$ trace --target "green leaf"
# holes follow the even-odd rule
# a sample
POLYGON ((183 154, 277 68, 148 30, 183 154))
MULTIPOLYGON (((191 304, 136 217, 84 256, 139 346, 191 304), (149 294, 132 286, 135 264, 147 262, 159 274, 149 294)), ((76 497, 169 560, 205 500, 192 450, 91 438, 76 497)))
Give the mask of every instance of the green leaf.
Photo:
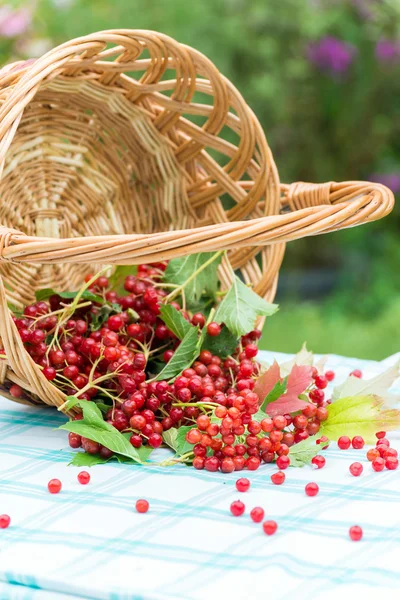
POLYGON ((66 410, 70 409, 72 406, 79 405, 83 412, 83 420, 71 420, 58 428, 76 433, 82 436, 97 442, 111 450, 112 452, 126 456, 137 462, 141 463, 140 457, 137 451, 121 433, 111 425, 104 421, 101 411, 93 401, 79 400, 71 396, 65 406, 66 410))
POLYGON ((270 316, 278 310, 278 306, 267 302, 259 296, 242 282, 238 277, 235 277, 231 288, 220 304, 214 317, 214 321, 225 324, 229 329, 233 333, 238 337, 246 334, 254 328, 255 321, 258 316, 270 316))
POLYGON ((109 278, 110 288, 118 294, 126 293, 124 289, 124 282, 126 277, 132 275, 136 275, 137 271, 137 265, 127 265, 125 266, 117 266, 112 274, 109 278))
POLYGON ((366 396, 357 396, 341 398, 327 406, 328 414, 327 420, 321 422, 320 435, 325 435, 331 439, 336 440, 343 435, 353 437, 357 435, 361 435, 367 444, 376 442, 375 433, 378 431, 386 431, 395 430, 400 428, 400 411, 395 409, 386 409, 382 398, 374 395, 368 395, 366 396))
POLYGON ((260 422, 265 418, 269 417, 268 416, 262 409, 261 407, 260 407, 257 412, 252 417, 252 419, 257 421, 260 422))
POLYGON ((287 390, 288 377, 285 377, 282 381, 278 381, 273 388, 267 395, 264 400, 260 408, 265 411, 267 405, 278 400, 281 396, 285 394, 287 390))
POLYGON ((224 358, 232 354, 237 346, 239 341, 238 337, 230 331, 227 327, 223 327, 220 334, 217 336, 211 336, 206 334, 204 341, 202 345, 202 349, 209 350, 213 354, 224 358))
POLYGON ((110 304, 105 304, 92 316, 91 327, 91 331, 96 331, 102 327, 107 320, 111 314, 114 314, 122 312, 122 307, 118 304, 112 303, 110 304))
POLYGON ((99 408, 102 413, 102 414, 106 414, 111 407, 112 409, 112 406, 110 405, 104 404, 106 403, 98 402, 96 401, 95 403, 98 408, 99 408))
POLYGON ((182 340, 188 332, 193 327, 183 316, 181 312, 174 307, 169 304, 161 305, 160 308, 161 318, 170 331, 174 333, 178 339, 182 340))
POLYGON ((170 260, 164 275, 164 281, 178 285, 184 285, 191 276, 198 271, 196 275, 185 287, 185 293, 188 305, 198 302, 204 290, 210 295, 214 296, 218 288, 218 281, 217 270, 221 261, 222 255, 218 253, 207 252, 205 253, 194 254, 184 257, 170 260))
POLYGON ((173 379, 181 373, 185 369, 190 367, 197 356, 199 352, 198 343, 198 327, 192 327, 185 336, 169 362, 166 365, 162 371, 156 376, 155 380, 168 380, 173 379))
POLYGON ((196 427, 196 425, 191 426, 182 426, 177 430, 176 441, 176 452, 179 457, 189 452, 193 452, 194 445, 187 442, 186 437, 187 432, 196 427))
POLYGON ((164 443, 175 451, 177 450, 177 442, 176 440, 178 432, 178 429, 174 428, 170 428, 169 430, 164 431, 162 435, 164 443))
POLYGON ((320 444, 316 444, 316 440, 321 437, 321 430, 318 435, 312 436, 298 443, 293 445, 290 449, 289 455, 290 461, 290 466, 295 467, 302 467, 307 464, 310 464, 313 457, 320 453, 322 449, 320 444))
MULTIPOLYGON (((44 289, 38 290, 35 292, 36 300, 41 301, 49 299, 53 295, 57 295, 65 299, 74 299, 78 295, 79 291, 73 292, 57 292, 49 287, 44 289)), ((102 297, 95 294, 87 290, 81 293, 80 299, 90 301, 102 304, 104 303, 104 299, 102 297)))
POLYGON ((111 458, 106 459, 98 455, 92 455, 85 452, 79 451, 81 452, 74 453, 72 459, 68 465, 82 467, 91 467, 100 464, 104 464, 110 461, 111 458))

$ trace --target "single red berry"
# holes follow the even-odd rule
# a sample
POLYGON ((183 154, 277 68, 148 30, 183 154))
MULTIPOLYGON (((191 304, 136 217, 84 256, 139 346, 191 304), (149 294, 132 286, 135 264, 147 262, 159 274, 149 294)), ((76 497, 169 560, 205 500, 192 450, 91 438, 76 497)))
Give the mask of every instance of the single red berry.
POLYGON ((335 377, 335 372, 333 370, 329 370, 325 372, 325 377, 330 383, 335 377))
POLYGON ((140 513, 146 513, 149 509, 149 503, 147 500, 143 499, 140 499, 136 501, 136 511, 140 513))
POLYGON ((316 415, 316 419, 321 422, 327 420, 327 419, 329 415, 328 411, 326 407, 319 407, 317 410, 316 415))
POLYGON ((263 529, 264 533, 268 535, 272 535, 277 531, 277 527, 278 527, 276 522, 272 520, 268 520, 263 523, 263 529))
POLYGON ((190 429, 186 434, 186 441, 191 444, 196 444, 200 442, 202 438, 202 434, 201 433, 198 429, 190 429))
POLYGON ((262 521, 264 517, 264 509, 260 507, 256 507, 251 510, 250 515, 251 519, 255 522, 258 523, 262 521))
POLYGON ((352 444, 353 448, 357 449, 361 449, 364 447, 365 443, 363 438, 361 437, 363 436, 354 436, 352 440, 352 444))
POLYGON ((207 332, 210 336, 214 337, 218 336, 221 332, 221 327, 218 323, 214 322, 210 322, 207 326, 207 332))
POLYGON ((153 448, 157 448, 161 446, 163 439, 162 441, 162 436, 158 433, 153 432, 148 438, 148 442, 149 446, 153 448))
POLYGON ((372 462, 373 461, 379 457, 380 455, 379 451, 375 448, 370 448, 372 449, 369 449, 366 455, 367 459, 372 462))
POLYGON ((282 430, 287 426, 287 422, 285 417, 281 415, 278 415, 273 418, 273 423, 275 428, 279 430, 282 430))
POLYGON ((385 466, 385 461, 383 458, 379 457, 372 461, 372 467, 374 471, 379 472, 383 470, 385 466))
POLYGON ((55 494, 60 492, 61 491, 62 485, 61 481, 58 479, 53 479, 48 482, 48 489, 50 493, 55 494))
POLYGON ((245 506, 244 503, 238 500, 233 502, 232 502, 230 506, 230 510, 233 516, 242 516, 245 510, 245 506))
POLYGON ((283 455, 278 456, 276 463, 277 467, 281 470, 285 470, 290 464, 290 460, 289 456, 283 454, 283 455))
POLYGON ((246 461, 246 466, 248 470, 257 470, 259 467, 261 463, 259 456, 249 456, 249 457, 246 461))
POLYGON ((9 390, 10 395, 15 398, 21 398, 23 394, 23 389, 17 384, 12 384, 9 390))
POLYGON ((326 463, 326 460, 324 456, 320 455, 317 455, 313 457, 311 461, 313 465, 317 467, 319 469, 324 467, 326 463))
POLYGON ((314 381, 315 381, 315 384, 318 389, 324 389, 327 387, 328 383, 327 379, 323 376, 317 376, 314 381))
POLYGON ((351 442, 350 438, 347 436, 342 436, 338 439, 337 443, 339 448, 343 450, 348 450, 346 449, 350 448, 351 442))
POLYGON ((399 463, 398 458, 393 456, 388 456, 390 457, 386 458, 385 465, 387 469, 392 470, 396 470, 398 467, 399 463))
POLYGON ((88 472, 84 471, 83 471, 79 473, 77 477, 80 484, 85 485, 89 483, 90 481, 90 475, 88 472))
POLYGON ((306 495, 312 497, 317 495, 319 491, 319 486, 314 482, 310 482, 312 483, 308 483, 305 487, 305 491, 306 495))
POLYGON ((0 516, 0 528, 3 529, 8 528, 8 527, 10 524, 11 519, 10 519, 9 515, 3 514, 1 515, 0 516))
POLYGON ((358 378, 362 378, 362 371, 358 369, 355 369, 350 373, 350 377, 351 376, 358 378))
POLYGON ((324 392, 322 390, 318 389, 312 389, 309 394, 309 398, 319 406, 323 403, 325 396, 324 392))
POLYGON ((282 485, 285 480, 285 473, 281 471, 279 471, 277 472, 272 474, 271 477, 271 481, 276 485, 282 485))
POLYGON ((351 526, 349 530, 349 534, 352 541, 357 541, 361 540, 363 533, 361 527, 357 526, 351 526))
POLYGON ((396 449, 388 447, 384 452, 384 454, 383 458, 396 457, 398 456, 398 453, 396 449))
POLYGON ((360 476, 363 471, 363 466, 362 464, 358 462, 355 462, 351 464, 349 468, 350 472, 353 476, 360 476))
POLYGON ((47 366, 43 368, 43 374, 49 382, 55 379, 57 375, 57 372, 55 368, 50 366, 47 366))
POLYGON ((380 431, 375 434, 377 439, 379 440, 383 438, 385 438, 386 434, 386 432, 384 431, 380 431))
POLYGON ((250 487, 250 481, 246 478, 241 478, 236 481, 236 489, 240 492, 247 492, 250 487))

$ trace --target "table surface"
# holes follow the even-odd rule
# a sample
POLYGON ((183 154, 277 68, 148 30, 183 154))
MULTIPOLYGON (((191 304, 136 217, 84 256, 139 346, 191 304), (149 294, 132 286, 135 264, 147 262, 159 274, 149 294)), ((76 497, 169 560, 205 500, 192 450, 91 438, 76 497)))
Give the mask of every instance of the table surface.
MULTIPOLYGON (((400 597, 400 471, 373 472, 367 462, 364 451, 340 451, 334 443, 326 452, 327 464, 322 470, 289 468, 284 486, 274 486, 269 479, 276 466, 264 465, 254 472, 244 472, 251 481, 250 491, 239 495, 234 486, 239 474, 209 473, 182 466, 166 467, 110 464, 91 468, 91 483, 84 487, 77 482, 78 468, 67 466, 70 456, 66 432, 54 429, 66 419, 52 409, 27 408, 0 398, 0 513, 10 514, 12 521, 10 527, 0 531, 0 600, 70 600, 76 598, 115 600, 221 599, 266 598, 271 592, 275 600, 306 599, 369 598, 377 594, 386 599, 400 597), (270 537, 265 535, 260 524, 254 524, 247 515, 254 506, 263 506, 267 517, 278 522, 278 532, 270 537), (240 518, 231 517, 228 506, 239 497, 246 503, 246 514, 240 518), (363 527, 364 539, 357 543, 350 541, 347 530, 355 523, 363 527), (59 495, 48 494, 46 482, 55 477, 61 479, 64 487, 59 495), (364 474, 356 479, 347 468, 355 459, 365 464, 364 474), (320 486, 320 493, 312 499, 304 494, 304 485, 315 480, 320 486), (150 501, 148 514, 138 514, 133 507, 139 497, 150 501)), ((391 357, 382 363, 330 356, 327 364, 337 372, 336 383, 344 379, 353 368, 362 368, 366 377, 377 374, 397 358, 391 357)), ((155 464, 167 454, 167 450, 156 450, 151 457, 155 464)), ((269 360, 274 356, 282 362, 287 356, 263 352, 263 358, 269 360)), ((392 445, 400 451, 400 436, 392 433, 392 445)))

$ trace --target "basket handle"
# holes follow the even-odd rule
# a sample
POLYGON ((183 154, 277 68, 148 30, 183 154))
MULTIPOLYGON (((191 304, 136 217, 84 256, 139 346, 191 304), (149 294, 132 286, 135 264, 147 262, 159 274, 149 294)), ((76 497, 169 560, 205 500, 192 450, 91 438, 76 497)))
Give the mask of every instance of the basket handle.
MULTIPOLYGON (((134 264, 145 262, 156 262, 204 251, 232 250, 248 246, 263 246, 296 240, 305 237, 327 233, 380 219, 391 211, 394 205, 394 194, 383 185, 369 182, 350 181, 342 183, 312 184, 301 182, 289 185, 281 184, 283 215, 263 216, 246 221, 224 222, 192 229, 144 234, 105 235, 80 238, 49 238, 29 236, 7 227, 0 227, 0 261, 10 261, 41 264, 64 263, 134 264)), ((261 214, 262 207, 258 206, 256 211, 261 214)))

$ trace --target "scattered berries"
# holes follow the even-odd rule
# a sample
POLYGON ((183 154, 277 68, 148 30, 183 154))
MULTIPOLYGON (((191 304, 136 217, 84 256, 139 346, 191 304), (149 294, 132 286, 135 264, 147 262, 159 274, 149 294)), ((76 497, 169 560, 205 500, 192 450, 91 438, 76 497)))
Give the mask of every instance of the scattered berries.
POLYGON ((251 510, 250 515, 251 519, 255 522, 258 523, 262 521, 264 517, 264 509, 260 507, 256 507, 251 510))
POLYGON ((3 515, 0 515, 0 527, 1 529, 5 529, 9 527, 11 519, 10 519, 9 515, 5 514, 1 514, 3 515))
POLYGON ((62 484, 60 480, 58 479, 53 479, 48 482, 48 489, 51 494, 56 494, 60 492, 62 488, 62 484))
POLYGON ((354 476, 360 476, 363 471, 363 466, 362 464, 358 462, 355 462, 351 464, 349 468, 350 473, 354 476))
POLYGON ((358 378, 362 378, 362 371, 358 369, 355 369, 350 373, 350 377, 351 376, 358 378))
POLYGON ((385 438, 386 434, 386 432, 382 431, 380 431, 375 434, 378 440, 381 440, 379 439, 385 438))
POLYGON ((325 466, 326 462, 326 460, 324 456, 320 455, 317 455, 313 457, 311 461, 312 464, 319 469, 323 468, 325 466))
POLYGON ((140 500, 137 500, 135 505, 137 513, 147 513, 149 509, 149 503, 147 500, 143 499, 138 499, 140 500))
POLYGON ((379 472, 383 470, 385 466, 385 461, 383 458, 379 457, 372 461, 372 467, 374 471, 379 472))
POLYGON ((277 527, 278 527, 276 522, 272 520, 268 520, 263 523, 263 530, 266 535, 273 535, 277 531, 277 527))
POLYGON ((238 516, 242 516, 245 511, 245 507, 244 503, 238 500, 233 502, 232 502, 230 506, 230 510, 233 516, 238 517, 238 516))
POLYGON ((354 436, 352 440, 352 445, 354 449, 361 449, 363 448, 365 444, 364 439, 360 436, 354 436))
POLYGON ((346 450, 350 448, 351 442, 350 438, 347 436, 342 436, 338 439, 337 443, 339 448, 343 450, 346 450))
POLYGON ((312 483, 308 483, 305 487, 305 491, 306 495, 312 497, 317 495, 319 491, 319 486, 314 482, 310 482, 312 483))
POLYGON ((284 472, 280 471, 277 472, 272 474, 271 477, 271 481, 276 485, 280 485, 284 483, 286 477, 284 472))
POLYGON ((236 489, 240 492, 247 492, 250 487, 250 481, 246 478, 241 478, 236 481, 236 489))
POLYGON ((349 535, 352 541, 360 541, 363 535, 363 531, 362 531, 361 527, 355 525, 355 526, 350 527, 349 531, 349 535))
POLYGON ((89 473, 85 471, 81 471, 78 475, 77 478, 80 484, 81 483, 83 485, 87 485, 90 481, 90 475, 89 473))

